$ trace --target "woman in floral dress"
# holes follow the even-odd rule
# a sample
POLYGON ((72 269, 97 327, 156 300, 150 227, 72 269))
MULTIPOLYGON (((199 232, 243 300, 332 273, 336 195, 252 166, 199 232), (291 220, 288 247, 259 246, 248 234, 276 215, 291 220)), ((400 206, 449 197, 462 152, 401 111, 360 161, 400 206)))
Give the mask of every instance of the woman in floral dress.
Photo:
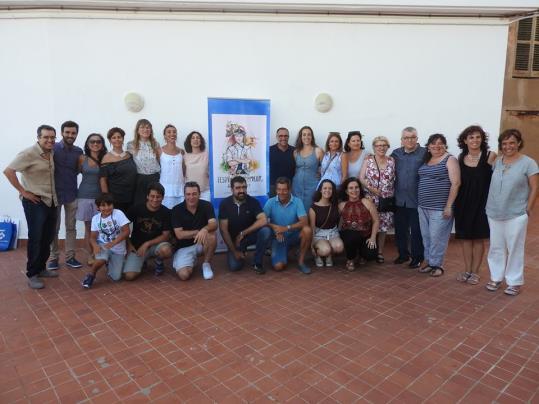
MULTIPOLYGON (((377 136, 372 142, 374 153, 366 157, 360 172, 360 180, 365 190, 366 196, 379 208, 379 197, 386 198, 394 196, 395 168, 395 162, 393 158, 386 155, 390 146, 387 138, 383 136, 377 136)), ((377 236, 377 244, 378 248, 377 263, 384 263, 383 251, 385 243, 386 232, 393 227, 393 212, 379 212, 380 224, 377 236)))

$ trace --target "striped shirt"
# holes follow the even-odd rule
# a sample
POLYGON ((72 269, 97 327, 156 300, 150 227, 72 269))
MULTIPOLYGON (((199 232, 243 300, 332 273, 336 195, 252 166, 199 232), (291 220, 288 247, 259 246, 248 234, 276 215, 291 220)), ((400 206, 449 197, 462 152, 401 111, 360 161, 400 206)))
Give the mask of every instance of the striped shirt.
POLYGON ((425 163, 418 170, 419 179, 418 192, 418 206, 429 209, 438 210, 444 210, 449 194, 451 186, 447 164, 448 159, 453 156, 448 155, 436 165, 429 165, 425 163))

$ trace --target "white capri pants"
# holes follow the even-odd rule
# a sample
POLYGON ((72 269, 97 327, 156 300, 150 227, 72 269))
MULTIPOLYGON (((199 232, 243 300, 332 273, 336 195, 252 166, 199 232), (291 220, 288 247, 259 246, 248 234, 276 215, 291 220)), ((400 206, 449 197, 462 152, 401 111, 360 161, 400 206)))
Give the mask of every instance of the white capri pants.
POLYGON ((515 218, 501 221, 488 218, 490 229, 490 246, 487 259, 491 275, 491 280, 497 282, 506 281, 507 285, 512 286, 524 285, 524 257, 525 243, 528 219, 528 215, 524 214, 515 218))

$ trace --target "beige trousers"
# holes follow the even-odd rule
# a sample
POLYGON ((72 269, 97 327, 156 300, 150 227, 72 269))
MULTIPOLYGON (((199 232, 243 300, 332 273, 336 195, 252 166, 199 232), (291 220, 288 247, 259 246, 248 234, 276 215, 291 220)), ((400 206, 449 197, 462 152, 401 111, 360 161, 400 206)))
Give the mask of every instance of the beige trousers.
POLYGON ((65 260, 75 257, 76 239, 76 223, 77 199, 69 203, 57 206, 57 219, 54 239, 50 247, 50 255, 49 260, 59 259, 58 236, 61 223, 61 217, 62 205, 65 211, 64 220, 66 233, 65 238, 65 260))

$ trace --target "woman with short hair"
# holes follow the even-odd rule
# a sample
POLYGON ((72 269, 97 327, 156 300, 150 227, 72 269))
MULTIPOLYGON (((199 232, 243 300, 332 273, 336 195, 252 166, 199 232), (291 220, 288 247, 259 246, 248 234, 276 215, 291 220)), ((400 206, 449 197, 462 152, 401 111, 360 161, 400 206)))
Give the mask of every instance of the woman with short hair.
POLYGON ((380 225, 377 237, 377 242, 378 252, 376 260, 379 264, 385 261, 383 253, 387 231, 393 228, 393 211, 384 209, 383 198, 392 198, 394 195, 394 188, 396 173, 395 161, 392 156, 387 156, 387 152, 390 146, 389 140, 384 136, 378 136, 374 138, 372 143, 374 154, 367 156, 361 169, 359 178, 365 190, 366 196, 373 201, 378 210, 380 219, 380 225))
POLYGON ((486 286, 487 290, 494 291, 498 290, 505 277, 507 286, 504 292, 508 295, 515 296, 519 294, 524 281, 524 250, 528 219, 533 209, 538 192, 539 174, 538 164, 531 158, 520 152, 524 144, 521 132, 516 129, 508 129, 501 134, 498 139, 498 144, 500 155, 495 162, 486 205, 486 212, 490 228, 490 246, 487 259, 490 272, 490 280, 486 286))
POLYGON ((443 134, 432 134, 426 144, 427 150, 424 163, 418 170, 419 179, 418 190, 418 211, 421 231, 424 247, 426 265, 418 270, 422 273, 429 273, 433 277, 438 277, 444 274, 443 262, 453 224, 453 205, 458 193, 460 185, 460 171, 457 159, 447 152, 447 140, 443 134))
POLYGON ((464 271, 457 274, 458 281, 473 285, 479 284, 479 272, 484 256, 484 240, 489 238, 489 227, 485 209, 492 173, 492 165, 496 158, 496 153, 489 151, 488 136, 484 130, 478 125, 473 125, 464 129, 458 138, 458 146, 462 151, 458 158, 461 176, 461 185, 455 203, 455 238, 460 240, 463 255, 464 271))
POLYGON ((134 193, 137 181, 137 167, 131 154, 127 151, 123 151, 123 146, 125 137, 125 133, 123 129, 117 127, 113 127, 108 131, 107 136, 112 148, 102 159, 100 170, 100 185, 102 193, 112 193, 115 202, 114 205, 116 209, 119 209, 126 214, 129 207, 133 202, 134 193))

